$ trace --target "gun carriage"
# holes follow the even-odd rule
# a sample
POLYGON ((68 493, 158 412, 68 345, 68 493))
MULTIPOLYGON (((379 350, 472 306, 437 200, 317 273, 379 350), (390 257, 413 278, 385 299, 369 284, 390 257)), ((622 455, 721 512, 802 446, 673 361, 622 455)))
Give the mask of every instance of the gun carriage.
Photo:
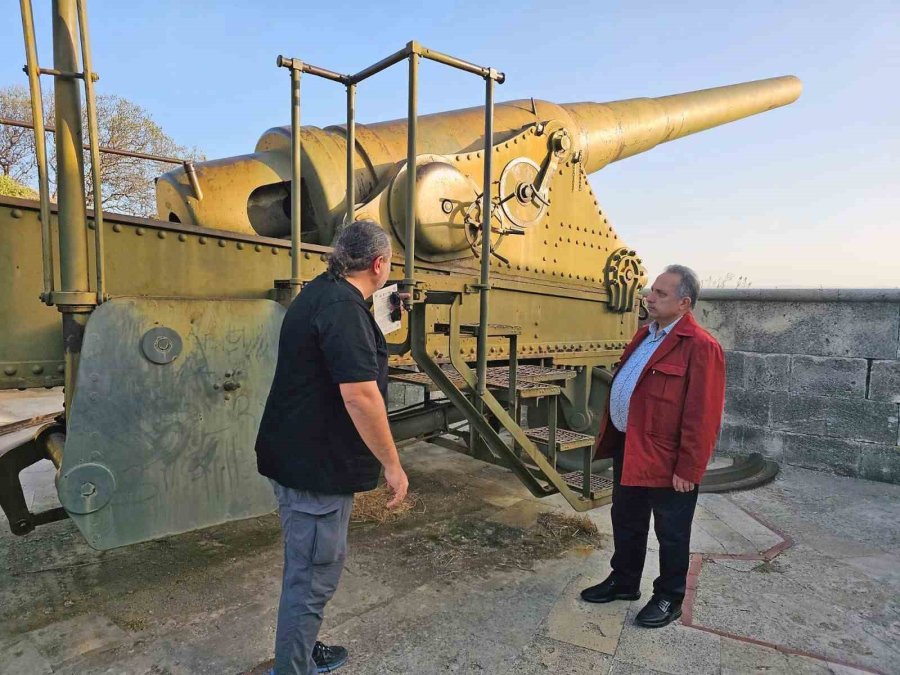
MULTIPOLYGON (((422 403, 389 415, 397 439, 451 432, 466 422, 465 452, 510 467, 535 496, 561 493, 577 511, 609 502, 611 483, 589 451, 615 364, 637 325, 645 273, 639 254, 613 229, 587 178, 608 164, 681 137, 790 103, 800 95, 799 79, 783 77, 658 98, 560 105, 533 99, 494 104, 494 91, 505 75, 413 43, 358 74, 340 74, 290 58, 277 59, 290 72, 292 125, 265 131, 252 154, 184 166, 157 179, 158 219, 135 218, 85 209, 80 81, 85 89, 95 191, 100 184, 92 68, 83 0, 56 1, 53 70, 38 67, 29 0, 21 0, 40 172, 41 202, 0 197, 0 316, 0 388, 65 386, 65 413, 56 420, 0 437, 0 503, 17 535, 55 518, 70 516, 94 548, 109 548, 269 512, 273 507, 270 486, 256 473, 253 443, 272 375, 283 308, 324 266, 330 243, 345 222, 371 217, 389 230, 396 257, 393 279, 412 296, 403 328, 389 336, 393 380, 425 390, 422 403), (423 57, 471 73, 485 84, 485 106, 422 116, 417 113, 418 65, 423 57), (356 87, 376 73, 399 62, 408 65, 408 118, 365 125, 355 123, 356 87), (323 77, 346 87, 348 123, 323 129, 300 125, 302 75, 323 77), (17 472, 45 457, 55 462, 61 509, 33 515, 25 504, 17 472), (59 204, 49 204, 39 75, 55 77, 59 204)), ((728 478, 710 471, 711 484, 728 478)))

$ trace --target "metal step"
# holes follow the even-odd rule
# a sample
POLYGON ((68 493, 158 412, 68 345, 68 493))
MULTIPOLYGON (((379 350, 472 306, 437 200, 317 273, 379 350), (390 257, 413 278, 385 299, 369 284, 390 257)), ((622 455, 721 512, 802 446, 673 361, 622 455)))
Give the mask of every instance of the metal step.
MULTIPOLYGON (((533 382, 552 382, 565 381, 575 378, 577 374, 576 370, 547 367, 538 365, 525 364, 527 365, 519 365, 516 370, 516 374, 517 380, 525 380, 533 382)), ((492 366, 487 369, 489 376, 495 375, 508 377, 509 371, 509 366, 492 366)))
MULTIPOLYGON (((569 451, 593 445, 594 440, 593 436, 564 429, 557 428, 555 432, 555 442, 557 451, 562 452, 569 451)), ((528 429, 524 429, 525 434, 529 439, 538 444, 548 445, 550 428, 545 426, 528 429)))
MULTIPOLYGON (((591 499, 596 499, 610 495, 613 487, 613 480, 607 477, 591 474, 590 481, 591 499), (606 495, 600 494, 605 492, 606 495)), ((580 493, 583 492, 583 473, 580 471, 573 471, 562 475, 563 480, 572 488, 580 493)))
MULTIPOLYGON (((521 335, 522 331, 521 326, 500 324, 488 324, 487 337, 505 337, 516 336, 521 335)), ((466 324, 460 324, 460 335, 468 337, 476 337, 480 334, 481 325, 476 323, 470 323, 466 324)), ((450 323, 438 322, 434 324, 434 332, 438 334, 449 335, 450 331, 450 323)))
MULTIPOLYGON (((516 390, 518 397, 523 399, 557 395, 561 393, 561 389, 557 386, 543 381, 533 381, 531 377, 543 375, 545 378, 549 374, 535 371, 536 366, 518 366, 517 371, 516 390)), ((415 372, 402 372, 398 371, 390 372, 389 379, 399 382, 427 387, 431 392, 439 389, 425 373, 415 372)), ((487 385, 490 389, 509 390, 509 370, 506 366, 488 368, 487 385)), ((459 373, 449 363, 440 367, 458 389, 465 390, 469 389, 459 373)), ((568 375, 561 375, 572 371, 557 370, 560 379, 568 379, 568 375)), ((555 369, 540 369, 545 372, 555 369)))

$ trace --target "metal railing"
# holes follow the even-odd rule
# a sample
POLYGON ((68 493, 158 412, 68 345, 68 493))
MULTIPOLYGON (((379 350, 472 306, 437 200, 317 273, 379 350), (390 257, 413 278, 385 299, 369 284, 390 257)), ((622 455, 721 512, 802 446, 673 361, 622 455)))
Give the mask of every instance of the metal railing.
MULTIPOLYGON (((301 74, 305 73, 345 85, 347 93, 347 193, 345 225, 353 221, 356 200, 354 174, 355 148, 355 97, 358 84, 400 62, 408 60, 408 109, 406 214, 404 276, 399 287, 409 294, 411 303, 417 303, 415 271, 415 206, 418 106, 418 61, 423 58, 480 76, 485 80, 484 179, 482 194, 482 244, 480 282, 476 285, 480 292, 480 320, 482 327, 488 324, 490 283, 489 272, 491 240, 490 236, 492 153, 494 108, 493 93, 494 83, 504 83, 505 75, 493 68, 480 66, 428 48, 412 40, 402 49, 353 75, 339 73, 284 56, 277 56, 276 65, 291 70, 291 142, 292 161, 291 220, 292 266, 290 285, 294 295, 302 288, 300 239, 301 225, 301 110, 300 87, 301 74)), ((481 330, 477 339, 477 386, 478 402, 483 397, 486 387, 487 355, 487 330, 481 330)))

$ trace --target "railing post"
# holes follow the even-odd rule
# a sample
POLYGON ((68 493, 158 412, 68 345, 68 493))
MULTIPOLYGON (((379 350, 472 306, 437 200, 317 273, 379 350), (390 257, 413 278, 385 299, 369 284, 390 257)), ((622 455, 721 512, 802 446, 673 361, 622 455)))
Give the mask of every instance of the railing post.
POLYGON ((96 287, 97 305, 105 301, 105 266, 101 172, 101 164, 99 146, 99 134, 94 83, 86 5, 86 0, 76 0, 80 33, 83 64, 83 76, 86 98, 86 108, 90 146, 93 193, 96 287))
POLYGON ((53 248, 50 223, 51 214, 47 166, 46 139, 43 114, 42 96, 31 0, 20 0, 26 56, 26 71, 28 75, 31 101, 40 201, 43 285, 42 302, 51 306, 54 286, 53 248))
POLYGON ((485 79, 484 171, 482 199, 482 237, 481 260, 479 327, 477 342, 476 391, 479 402, 484 395, 486 388, 487 356, 487 343, 488 335, 490 275, 492 202, 491 193, 492 165, 493 115, 494 111, 493 90, 494 85, 493 70, 485 79))
POLYGON ((415 252, 415 208, 417 137, 417 121, 418 72, 419 58, 416 44, 412 42, 408 44, 409 53, 408 90, 408 126, 406 211, 405 250, 405 266, 402 290, 414 294, 415 278, 414 264, 415 252))
POLYGON ((291 192, 291 277, 290 284, 292 297, 296 297, 302 287, 301 264, 302 253, 301 248, 302 227, 301 218, 302 199, 301 182, 302 161, 301 150, 301 70, 297 63, 290 68, 291 82, 291 163, 292 169, 291 192))
POLYGON ((347 212, 345 218, 345 226, 353 223, 356 198, 355 181, 355 147, 356 143, 355 124, 355 101, 356 85, 350 82, 347 86, 347 212))

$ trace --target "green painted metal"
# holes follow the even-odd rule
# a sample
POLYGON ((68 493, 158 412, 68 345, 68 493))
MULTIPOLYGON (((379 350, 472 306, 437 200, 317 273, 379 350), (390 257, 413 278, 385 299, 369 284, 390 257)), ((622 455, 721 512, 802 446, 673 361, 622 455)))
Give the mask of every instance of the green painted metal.
POLYGON ((57 483, 61 502, 93 548, 106 549, 270 512, 275 507, 270 484, 256 472, 254 441, 274 372, 279 332, 284 311, 278 303, 266 300, 184 300, 121 298, 104 303, 91 315, 85 333, 74 399, 68 417, 66 443, 57 483), (175 332, 181 339, 181 350, 173 360, 147 358, 145 335, 152 334, 163 352, 172 348, 168 334, 152 333, 162 328, 175 332))

